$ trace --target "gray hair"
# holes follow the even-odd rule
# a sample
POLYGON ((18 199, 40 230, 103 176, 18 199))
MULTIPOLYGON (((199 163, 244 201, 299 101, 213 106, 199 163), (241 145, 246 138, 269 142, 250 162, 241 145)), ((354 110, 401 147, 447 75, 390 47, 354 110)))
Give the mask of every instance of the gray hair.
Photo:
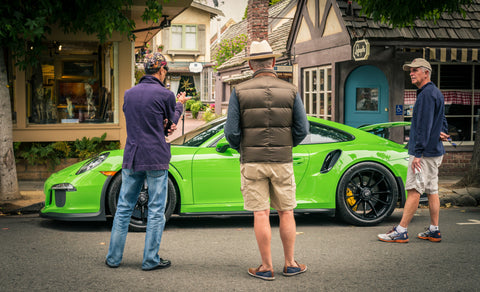
POLYGON ((250 64, 252 68, 254 71, 262 69, 269 68, 273 67, 274 58, 272 57, 273 58, 261 59, 254 59, 250 60, 250 64))
POLYGON ((419 67, 424 71, 422 72, 427 72, 428 70, 429 74, 427 75, 431 76, 432 71, 429 69, 425 67, 419 67))

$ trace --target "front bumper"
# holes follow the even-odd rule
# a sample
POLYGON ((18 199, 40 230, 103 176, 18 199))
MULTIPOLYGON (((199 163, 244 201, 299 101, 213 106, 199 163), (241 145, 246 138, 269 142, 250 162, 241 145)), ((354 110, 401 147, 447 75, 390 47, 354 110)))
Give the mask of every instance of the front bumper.
POLYGON ((107 192, 109 184, 112 178, 95 171, 91 171, 84 175, 76 175, 73 173, 66 175, 52 175, 45 183, 44 191, 45 195, 45 206, 40 211, 40 217, 66 221, 105 221, 107 216, 106 204, 107 192))

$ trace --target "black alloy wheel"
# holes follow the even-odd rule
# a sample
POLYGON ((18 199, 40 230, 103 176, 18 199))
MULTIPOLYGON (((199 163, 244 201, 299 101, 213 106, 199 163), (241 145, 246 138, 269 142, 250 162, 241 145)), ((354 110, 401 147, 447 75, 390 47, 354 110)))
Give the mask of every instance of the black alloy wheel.
MULTIPOLYGON (((140 192, 129 224, 129 231, 140 232, 146 232, 148 213, 148 188, 145 182, 140 192)), ((108 192, 108 203, 110 212, 114 216, 115 214, 122 181, 121 173, 113 179, 108 192)), ((165 210, 165 220, 168 221, 175 209, 177 201, 177 195, 175 187, 171 179, 168 177, 168 192, 165 210)))
POLYGON ((371 162, 363 162, 353 166, 344 173, 337 188, 336 205, 337 203, 337 215, 343 220, 348 223, 361 226, 370 226, 375 225, 381 222, 391 214, 395 208, 398 200, 398 187, 395 179, 391 172, 385 167, 377 163, 371 162))

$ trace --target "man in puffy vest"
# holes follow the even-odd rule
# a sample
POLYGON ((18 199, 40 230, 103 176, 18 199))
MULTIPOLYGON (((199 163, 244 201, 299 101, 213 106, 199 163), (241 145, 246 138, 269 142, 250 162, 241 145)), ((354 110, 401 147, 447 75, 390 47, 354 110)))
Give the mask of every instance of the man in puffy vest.
POLYGON ((292 149, 302 141, 308 133, 308 123, 303 104, 295 86, 285 81, 278 79, 274 70, 275 58, 279 54, 274 54, 268 42, 264 40, 260 42, 252 42, 249 56, 245 58, 249 63, 250 68, 254 71, 253 78, 238 85, 232 92, 229 103, 227 121, 225 127, 226 138, 232 148, 240 152, 241 170, 241 187, 244 200, 244 209, 254 212, 254 229, 262 260, 261 265, 257 268, 252 268, 248 270, 249 275, 266 280, 274 280, 274 275, 271 252, 271 228, 269 218, 271 207, 277 210, 280 218, 280 234, 284 250, 285 263, 283 272, 284 276, 291 276, 306 272, 307 266, 296 262, 294 258, 294 249, 296 233, 296 227, 293 210, 296 206, 295 192, 296 188, 293 170, 292 149))

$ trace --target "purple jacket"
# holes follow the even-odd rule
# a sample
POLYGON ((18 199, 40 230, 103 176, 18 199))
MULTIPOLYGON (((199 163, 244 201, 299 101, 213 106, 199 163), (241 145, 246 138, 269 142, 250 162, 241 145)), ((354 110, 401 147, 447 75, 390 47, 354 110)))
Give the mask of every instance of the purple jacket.
POLYGON ((164 132, 164 119, 169 118, 176 124, 180 115, 177 111, 182 111, 183 107, 180 102, 176 104, 174 93, 165 88, 162 82, 149 74, 140 79, 140 83, 125 92, 123 109, 125 116, 127 128, 127 139, 124 151, 123 162, 122 167, 136 171, 155 170, 164 170, 169 168, 169 162, 171 157, 170 148, 170 144, 166 143, 164 132))

